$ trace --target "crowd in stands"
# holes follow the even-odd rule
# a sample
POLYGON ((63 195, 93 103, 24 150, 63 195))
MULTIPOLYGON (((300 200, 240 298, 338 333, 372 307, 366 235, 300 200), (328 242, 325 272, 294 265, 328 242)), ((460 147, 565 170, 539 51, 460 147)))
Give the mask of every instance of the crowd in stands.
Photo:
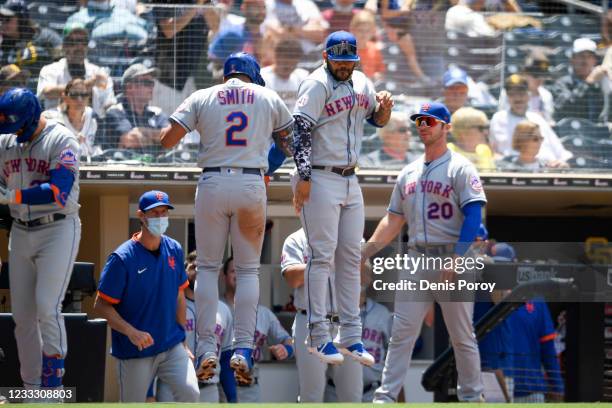
MULTIPOLYGON (((159 132, 178 105, 194 91, 221 81, 223 60, 234 51, 245 51, 256 55, 262 66, 262 77, 292 108, 300 82, 321 63, 322 43, 330 31, 351 30, 357 38, 361 69, 377 87, 398 95, 397 111, 386 129, 368 129, 360 167, 399 168, 423 152, 408 117, 422 101, 437 98, 451 110, 453 127, 450 149, 467 156, 482 170, 530 171, 540 169, 612 168, 612 140, 610 136, 610 101, 612 64, 607 21, 609 14, 594 18, 585 14, 550 15, 540 2, 524 0, 221 0, 209 4, 208 0, 118 0, 38 1, 8 0, 0 8, 0 86, 4 90, 16 85, 33 88, 43 103, 46 116, 62 122, 80 138, 82 156, 93 162, 133 159, 149 163, 164 155, 158 144, 159 132)), ((190 134, 177 149, 196 150, 199 134, 190 134)))

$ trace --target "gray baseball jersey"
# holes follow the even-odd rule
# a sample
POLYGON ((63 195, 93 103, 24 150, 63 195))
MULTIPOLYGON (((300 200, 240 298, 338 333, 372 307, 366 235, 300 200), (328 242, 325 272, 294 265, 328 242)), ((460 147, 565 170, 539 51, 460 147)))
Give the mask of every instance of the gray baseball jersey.
MULTIPOLYGON (((222 352, 231 348, 232 330, 232 316, 230 311, 224 303, 219 302, 216 318, 216 335, 218 347, 218 357, 222 352)), ((197 348, 196 315, 197 309, 194 301, 190 299, 186 298, 186 318, 185 333, 186 335, 185 342, 194 356, 197 348)), ((217 385, 219 382, 220 367, 218 366, 214 376, 209 380, 204 382, 205 387, 200 387, 200 395, 199 402, 218 402, 219 398, 217 385)), ((157 382, 156 401, 160 402, 176 402, 169 385, 158 379, 157 382)))
MULTIPOLYGON (((259 378, 259 372, 257 364, 262 359, 265 345, 274 345, 283 343, 291 337, 283 327, 278 319, 271 310, 264 306, 258 304, 257 312, 256 329, 255 331, 253 356, 255 363, 253 370, 253 378, 259 378)), ((250 386, 237 386, 237 398, 239 403, 256 403, 261 402, 261 392, 259 384, 254 384, 250 386)))
POLYGON ((2 167, 0 174, 0 183, 15 191, 33 188, 50 181, 50 171, 63 166, 73 174, 74 180, 67 197, 58 186, 51 185, 55 202, 37 205, 9 204, 11 216, 26 222, 61 213, 67 217, 38 226, 28 227, 15 222, 11 230, 9 242, 9 276, 11 284, 11 308, 16 325, 15 333, 23 383, 35 386, 50 380, 61 382, 61 370, 51 370, 54 374, 41 377, 43 364, 50 367, 63 361, 67 353, 67 338, 61 307, 78 251, 81 234, 81 224, 78 216, 79 204, 79 144, 74 135, 62 125, 49 121, 34 142, 17 143, 15 135, 0 135, 0 160, 2 167))
POLYGON ((79 198, 79 143, 74 134, 58 122, 48 121, 41 134, 31 143, 18 144, 16 135, 0 135, 0 161, 2 165, 0 180, 9 189, 19 190, 34 187, 49 181, 50 177, 49 171, 63 166, 71 170, 74 175, 75 180, 68 196, 63 198, 65 202, 64 206, 58 204, 58 197, 54 203, 37 205, 9 204, 12 217, 26 221, 57 213, 70 214, 78 212, 80 206, 78 202, 79 198))
POLYGON ((265 344, 272 345, 281 344, 292 337, 282 326, 275 314, 268 308, 262 305, 258 305, 257 314, 257 321, 254 342, 255 348, 253 352, 253 357, 256 363, 261 360, 263 352, 263 348, 265 344))
POLYGON ((376 108, 376 93, 373 84, 362 72, 354 71, 350 81, 341 82, 335 81, 324 66, 314 71, 301 83, 298 93, 298 98, 294 111, 294 115, 300 115, 315 125, 312 134, 312 164, 324 166, 351 166, 356 165, 359 157, 363 135, 363 120, 371 118, 376 108))
POLYGON ((464 217, 461 208, 468 203, 478 201, 486 202, 485 193, 476 169, 468 159, 457 153, 447 150, 445 154, 428 165, 424 165, 424 156, 406 166, 400 173, 397 179, 391 198, 388 211, 405 217, 408 225, 409 244, 438 243, 453 243, 458 240, 464 217))
POLYGON ((361 309, 362 326, 362 338, 364 346, 375 359, 375 363, 370 367, 364 366, 363 378, 364 386, 378 382, 380 382, 384 365, 387 348, 391 333, 391 322, 392 324, 391 314, 385 306, 367 298, 366 303, 361 309))
MULTIPOLYGON (((284 243, 281 258, 281 273, 284 274, 287 268, 292 265, 307 264, 309 259, 309 252, 307 239, 303 228, 301 228, 287 237, 284 243)), ((306 310, 306 297, 303 285, 293 290, 294 298, 294 305, 297 309, 306 310)), ((334 297, 333 292, 333 273, 330 277, 330 282, 326 306, 328 314, 335 310, 332 306, 332 301, 334 297)))
MULTIPOLYGON (((388 211, 403 216, 408 224, 410 244, 448 244, 457 242, 464 218, 461 208, 471 202, 486 202, 484 191, 476 169, 470 161, 459 154, 447 150, 442 156, 426 165, 423 157, 408 165, 400 172, 390 200, 388 211)), ((441 296, 444 292, 429 291, 415 295, 420 301, 396 297, 391 337, 382 377, 381 386, 375 391, 374 402, 395 402, 403 385, 407 369, 410 363, 414 345, 420 332, 423 320, 433 301, 439 303, 452 344, 459 346, 455 351, 458 375, 457 397, 462 401, 479 401, 483 390, 480 366, 480 357, 472 325, 473 302, 447 302, 441 296)), ((411 256, 420 256, 417 252, 411 250, 411 256)))
POLYGON ((268 169, 267 154, 272 140, 271 136, 273 132, 280 131, 292 125, 293 121, 291 113, 275 91, 250 83, 246 83, 234 77, 225 83, 195 92, 179 106, 171 117, 189 132, 197 129, 200 135, 200 143, 198 163, 199 167, 242 167, 268 169))

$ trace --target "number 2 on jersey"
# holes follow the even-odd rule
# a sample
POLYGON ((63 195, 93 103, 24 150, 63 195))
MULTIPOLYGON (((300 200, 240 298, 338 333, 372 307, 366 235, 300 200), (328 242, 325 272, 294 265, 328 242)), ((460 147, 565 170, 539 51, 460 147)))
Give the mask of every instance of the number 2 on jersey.
POLYGON ((247 115, 243 112, 239 111, 231 112, 226 118, 226 122, 232 125, 226 129, 226 146, 247 146, 247 140, 245 139, 235 137, 235 134, 243 131, 247 128, 248 124, 248 119, 247 115))

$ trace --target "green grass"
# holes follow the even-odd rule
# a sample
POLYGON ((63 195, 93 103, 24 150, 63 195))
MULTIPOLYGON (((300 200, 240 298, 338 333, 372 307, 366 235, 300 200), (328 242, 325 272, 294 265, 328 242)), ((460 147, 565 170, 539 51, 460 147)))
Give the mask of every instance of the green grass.
MULTIPOLYGON (((546 404, 512 404, 510 408, 590 408, 594 407, 601 408, 608 407, 612 408, 612 403, 548 403, 546 404)), ((482 408, 486 406, 503 408, 504 404, 483 404, 461 403, 445 404, 439 403, 435 404, 431 403, 410 403, 408 404, 401 404, 413 408, 422 408, 434 406, 440 408, 451 405, 457 405, 461 408, 482 408)), ((88 404, 82 403, 77 404, 67 404, 67 408, 89 408, 116 407, 120 405, 126 405, 132 408, 152 408, 152 404, 144 404, 92 403, 88 404)), ((258 406, 262 407, 283 408, 297 408, 298 405, 294 403, 261 403, 257 404, 214 404, 219 407, 234 408, 248 407, 252 408, 258 406)), ((371 407, 375 404, 369 403, 356 404, 352 403, 330 403, 318 404, 299 404, 299 406, 305 406, 315 408, 358 408, 371 407)), ((183 408, 202 408, 203 405, 213 405, 213 404, 183 404, 177 405, 183 408)), ((32 408, 40 408, 41 404, 19 404, 21 408, 31 407, 32 408)), ((165 406, 171 404, 161 404, 165 406)))

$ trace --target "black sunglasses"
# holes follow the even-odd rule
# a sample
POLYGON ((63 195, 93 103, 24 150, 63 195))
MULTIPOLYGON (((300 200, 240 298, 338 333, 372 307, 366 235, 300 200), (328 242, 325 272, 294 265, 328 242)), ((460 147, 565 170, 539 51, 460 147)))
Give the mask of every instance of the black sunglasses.
POLYGON ((89 93, 83 92, 84 93, 75 92, 71 92, 67 94, 70 98, 77 99, 85 99, 89 97, 89 93))
POLYGON ((357 56, 357 47, 345 41, 338 44, 329 47, 326 50, 327 53, 333 56, 357 56))

